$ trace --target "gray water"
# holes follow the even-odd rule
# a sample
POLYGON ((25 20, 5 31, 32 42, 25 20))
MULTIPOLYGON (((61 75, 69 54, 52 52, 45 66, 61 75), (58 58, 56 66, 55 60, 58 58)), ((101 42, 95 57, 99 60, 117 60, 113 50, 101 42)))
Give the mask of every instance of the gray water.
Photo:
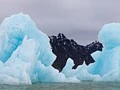
POLYGON ((12 85, 14 86, 10 85, 0 85, 0 90, 120 90, 120 82, 83 82, 79 83, 42 83, 30 85, 12 85))

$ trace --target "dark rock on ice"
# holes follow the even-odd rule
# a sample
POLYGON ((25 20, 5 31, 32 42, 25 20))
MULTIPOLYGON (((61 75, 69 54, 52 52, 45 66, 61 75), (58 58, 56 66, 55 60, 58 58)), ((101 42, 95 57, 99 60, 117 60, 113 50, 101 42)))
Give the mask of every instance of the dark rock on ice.
POLYGON ((88 65, 91 63, 94 63, 95 62, 91 55, 93 52, 98 51, 96 50, 102 51, 103 45, 99 42, 98 41, 92 42, 93 43, 86 45, 88 46, 83 46, 78 44, 72 39, 70 39, 66 38, 64 34, 60 33, 59 32, 58 36, 53 36, 49 37, 50 39, 50 43, 52 48, 52 52, 57 56, 55 61, 54 61, 52 65, 54 68, 59 70, 60 73, 65 66, 69 57, 70 58, 74 61, 74 67, 73 65, 72 69, 76 69, 79 65, 82 65, 85 60, 85 64, 88 65))

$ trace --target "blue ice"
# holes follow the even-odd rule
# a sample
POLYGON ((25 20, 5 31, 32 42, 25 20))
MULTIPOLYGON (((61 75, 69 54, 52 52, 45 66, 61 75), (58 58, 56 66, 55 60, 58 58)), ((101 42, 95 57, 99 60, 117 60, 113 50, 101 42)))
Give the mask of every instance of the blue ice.
POLYGON ((30 84, 44 82, 77 82, 77 83, 85 80, 98 81, 119 81, 119 69, 120 63, 119 65, 120 57, 120 28, 120 24, 116 23, 108 24, 104 26, 103 27, 99 33, 98 38, 99 41, 103 43, 104 47, 103 51, 101 52, 98 51, 92 54, 92 55, 96 62, 88 66, 84 65, 79 66, 76 70, 72 70, 73 62, 71 59, 68 59, 67 63, 65 67, 61 73, 59 73, 59 71, 55 69, 51 66, 54 61, 56 57, 52 52, 51 46, 50 45, 48 36, 39 29, 38 29, 36 25, 32 20, 27 14, 20 13, 11 16, 5 19, 0 26, 0 84, 10 84, 14 85, 19 84, 30 84))
POLYGON ((100 32, 99 31, 98 39, 101 43, 102 42, 104 47, 102 52, 97 52, 93 53, 93 56, 96 62, 92 65, 89 67, 88 71, 92 74, 97 74, 101 76, 102 78, 102 80, 109 81, 119 81, 120 75, 119 69, 120 67, 120 23, 112 23, 104 25, 100 32))

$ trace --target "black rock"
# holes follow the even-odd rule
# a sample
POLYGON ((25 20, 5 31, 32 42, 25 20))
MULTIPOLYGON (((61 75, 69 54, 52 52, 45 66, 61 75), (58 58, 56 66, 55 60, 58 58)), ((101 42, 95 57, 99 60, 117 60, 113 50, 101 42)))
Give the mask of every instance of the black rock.
POLYGON ((72 69, 76 69, 79 65, 82 65, 85 60, 85 64, 88 65, 91 63, 94 63, 95 62, 91 55, 94 52, 100 50, 98 51, 102 51, 103 45, 99 42, 97 41, 93 42, 90 44, 86 46, 83 46, 76 43, 73 39, 69 39, 65 37, 65 35, 61 33, 59 33, 58 36, 53 36, 49 37, 50 39, 50 43, 52 48, 52 52, 56 55, 56 59, 53 63, 52 65, 54 68, 59 70, 60 73, 65 66, 69 57, 70 58, 74 61, 74 67, 73 65, 72 69))

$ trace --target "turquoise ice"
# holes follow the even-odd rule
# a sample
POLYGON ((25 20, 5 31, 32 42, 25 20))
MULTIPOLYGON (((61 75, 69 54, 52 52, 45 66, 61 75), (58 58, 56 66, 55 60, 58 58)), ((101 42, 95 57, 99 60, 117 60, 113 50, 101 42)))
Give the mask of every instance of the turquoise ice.
POLYGON ((83 65, 78 67, 76 70, 72 70, 73 62, 70 58, 65 67, 61 73, 59 73, 59 71, 55 69, 51 66, 54 61, 56 57, 52 52, 51 46, 50 45, 48 36, 39 29, 38 29, 36 25, 27 14, 19 13, 19 14, 13 15, 5 19, 0 26, 0 84, 30 84, 44 82, 81 82, 82 80, 101 81, 119 81, 119 69, 120 63, 119 65, 120 57, 120 24, 116 23, 105 25, 99 33, 98 38, 99 41, 103 43, 104 47, 103 51, 101 52, 98 51, 92 54, 92 55, 96 62, 95 63, 90 65, 90 66, 83 65))
POLYGON ((97 52, 93 54, 94 60, 95 58, 96 63, 93 64, 89 69, 90 73, 95 74, 97 74, 101 76, 102 78, 102 80, 113 81, 119 81, 120 79, 120 23, 110 23, 112 24, 107 24, 103 26, 103 27, 99 33, 98 37, 99 41, 101 41, 103 44, 104 48, 102 52, 98 52, 97 54, 97 52))
POLYGON ((102 43, 104 47, 102 51, 103 52, 97 51, 96 52, 92 54, 92 56, 95 60, 95 63, 91 64, 88 66, 85 65, 85 64, 81 66, 79 66, 76 70, 72 70, 72 67, 71 67, 73 64, 72 60, 68 60, 68 64, 66 66, 63 71, 64 74, 68 76, 74 76, 78 78, 79 80, 83 80, 100 81, 120 81, 120 23, 112 23, 104 25, 100 32, 99 32, 98 36, 98 40, 102 43))
POLYGON ((48 36, 44 33, 39 30, 35 24, 28 15, 22 13, 18 13, 20 14, 13 15, 10 17, 5 19, 2 23, 0 27, 0 84, 29 84, 41 82, 78 82, 80 81, 76 78, 72 77, 67 77, 62 73, 60 73, 55 69, 51 66, 56 57, 52 52, 51 46, 50 45, 48 36))

